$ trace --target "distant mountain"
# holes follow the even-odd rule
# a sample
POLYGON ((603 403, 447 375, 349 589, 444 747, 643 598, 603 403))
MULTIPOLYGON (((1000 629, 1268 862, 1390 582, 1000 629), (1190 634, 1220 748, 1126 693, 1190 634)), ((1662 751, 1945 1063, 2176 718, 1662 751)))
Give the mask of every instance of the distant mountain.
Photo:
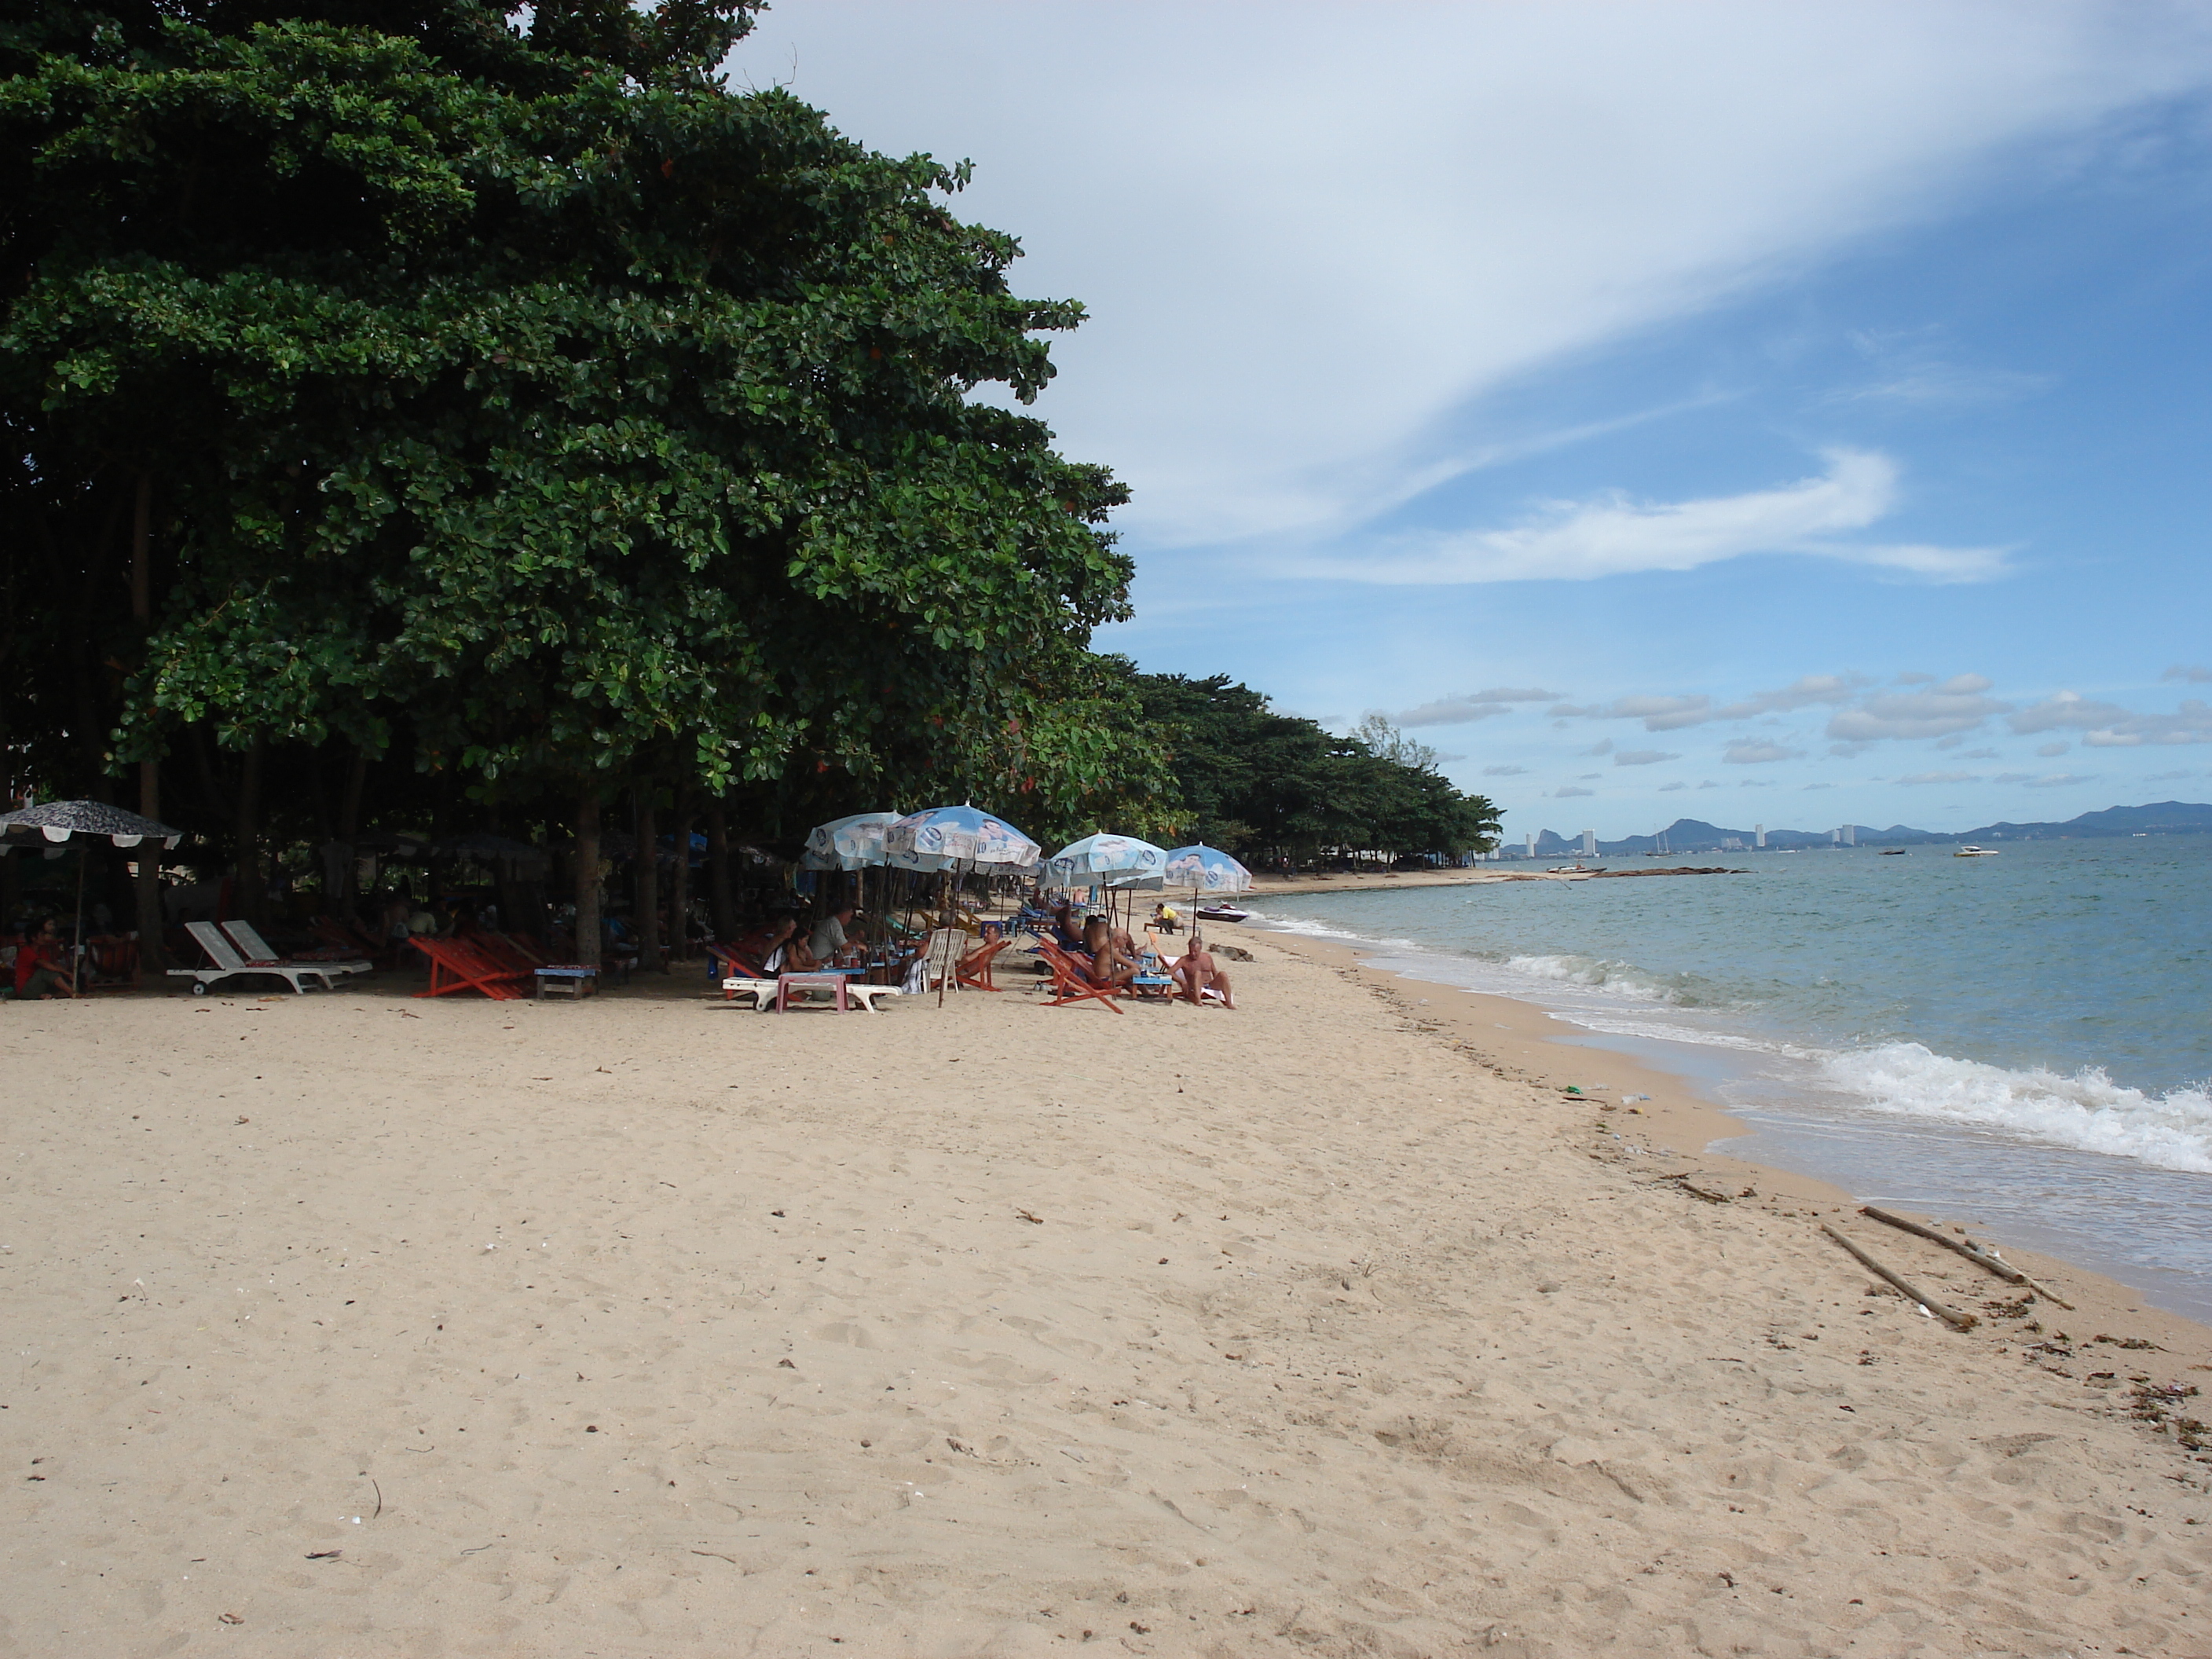
MULTIPOLYGON (((2127 837, 2132 836, 2212 833, 2212 805, 2172 801, 2138 806, 2119 806, 2084 813, 2067 822, 1999 823, 1958 832, 1933 832, 1900 824, 1881 830, 1862 825, 1849 826, 1857 846, 1899 846, 2047 839, 2127 837)), ((1657 835, 1599 842, 1598 851, 1602 856, 1632 856, 1662 851, 1668 854, 1754 849, 1757 835, 1753 830, 1726 828, 1682 817, 1657 835)), ((1769 830, 1765 834, 1769 851, 1836 846, 1833 830, 1769 830)), ((1540 860, 1578 855, 1581 842, 1547 829, 1539 835, 1535 854, 1540 860)))

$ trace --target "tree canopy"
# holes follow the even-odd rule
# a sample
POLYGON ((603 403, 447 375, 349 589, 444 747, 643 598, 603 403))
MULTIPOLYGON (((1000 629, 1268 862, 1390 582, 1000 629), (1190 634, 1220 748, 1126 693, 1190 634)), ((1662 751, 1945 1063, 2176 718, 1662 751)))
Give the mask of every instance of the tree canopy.
POLYGON ((163 750, 180 727, 204 723, 221 743, 405 744, 423 771, 459 770, 486 797, 647 767, 714 789, 835 777, 880 790, 1043 795, 1046 810, 1082 811, 1089 788, 1144 759, 1092 720, 1082 650, 1092 626, 1125 613, 1129 565, 1103 525, 1125 494, 1104 470, 1062 459, 1040 422, 970 398, 988 381, 1028 402, 1052 374, 1042 334, 1076 325, 1079 306, 1017 298, 1005 280, 1018 245, 949 212, 963 170, 870 153, 785 92, 732 93, 710 73, 746 16, 732 5, 538 8, 525 34, 496 6, 38 9, 1 44, 0 160, 9 186, 0 239, 21 281, 0 335, 0 397, 14 438, 9 512, 56 556, 28 581, 97 578, 122 501, 143 476, 155 489, 159 597, 140 640, 107 614, 106 696, 66 722, 85 753, 104 714, 121 738, 106 764, 163 750))

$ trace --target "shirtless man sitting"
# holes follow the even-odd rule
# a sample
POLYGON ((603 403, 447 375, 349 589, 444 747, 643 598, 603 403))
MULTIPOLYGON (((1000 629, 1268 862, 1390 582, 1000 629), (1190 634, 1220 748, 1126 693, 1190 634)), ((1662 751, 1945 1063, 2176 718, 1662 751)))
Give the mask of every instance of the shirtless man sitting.
POLYGON ((1091 959, 1087 975, 1092 986, 1118 988, 1126 986, 1139 970, 1137 962, 1117 944, 1103 917, 1092 917, 1084 929, 1085 948, 1091 959))
POLYGON ((1234 1010, 1233 996, 1230 981, 1205 945, 1202 937, 1194 933, 1188 950, 1174 968, 1174 975, 1182 984, 1187 1000, 1193 1004, 1201 1004, 1205 990, 1210 989, 1218 994, 1222 1006, 1234 1010))

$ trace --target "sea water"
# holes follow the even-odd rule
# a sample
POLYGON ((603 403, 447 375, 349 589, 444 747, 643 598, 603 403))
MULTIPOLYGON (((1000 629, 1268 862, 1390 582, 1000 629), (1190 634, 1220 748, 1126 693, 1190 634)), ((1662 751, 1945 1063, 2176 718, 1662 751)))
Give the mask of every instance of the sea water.
POLYGON ((1255 923, 1365 945, 1377 966, 1427 981, 1534 1001, 1571 1029, 1566 1040, 1630 1051, 1685 1079, 1749 1127, 1717 1151, 1824 1177, 1860 1196, 1979 1226, 1996 1239, 2069 1258, 2138 1288, 2151 1303, 2212 1322, 2212 835, 2008 843, 1997 857, 1961 860, 1940 845, 1888 857, 1872 848, 1607 861, 1620 871, 1684 861, 1723 863, 1741 874, 1251 896, 1255 923))

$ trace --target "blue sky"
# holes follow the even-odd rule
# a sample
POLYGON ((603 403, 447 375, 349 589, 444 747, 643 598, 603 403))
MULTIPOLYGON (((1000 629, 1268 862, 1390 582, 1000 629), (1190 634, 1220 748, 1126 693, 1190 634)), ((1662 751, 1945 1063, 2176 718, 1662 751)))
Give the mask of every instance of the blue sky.
POLYGON ((1139 567, 1137 617, 1099 639, 1155 671, 1230 674, 1337 726, 1379 708, 1451 757, 1443 769, 1506 807, 1508 830, 1639 833, 1684 815, 1729 824, 1961 826, 2212 793, 2212 11, 2155 5, 1577 6, 782 3, 732 63, 739 81, 784 82, 875 147, 975 161, 962 211, 1024 239, 1023 291, 1083 300, 1094 320, 1054 347, 1060 376, 1038 406, 1070 454, 1111 465, 1136 493, 1120 525, 1139 567))

